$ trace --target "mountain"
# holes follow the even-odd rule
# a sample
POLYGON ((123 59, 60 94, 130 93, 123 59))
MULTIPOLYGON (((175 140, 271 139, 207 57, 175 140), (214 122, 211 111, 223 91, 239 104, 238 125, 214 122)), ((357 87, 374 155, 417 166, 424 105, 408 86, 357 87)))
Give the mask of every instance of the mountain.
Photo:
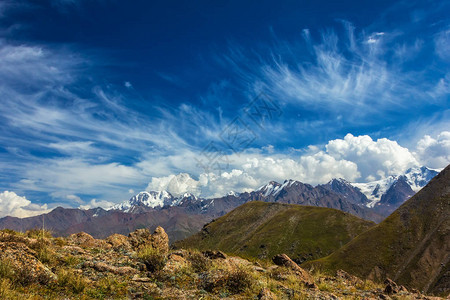
POLYGON ((400 284, 436 294, 448 294, 450 290, 450 171, 450 164, 416 194, 403 204, 382 222, 363 233, 329 256, 315 261, 304 264, 305 267, 312 266, 331 272, 338 269, 343 269, 348 272, 366 278, 384 280, 387 276, 400 284))
MULTIPOLYGON (((216 249, 242 256, 270 260, 275 254, 286 253, 298 263, 328 255, 348 242, 354 237, 376 224, 335 209, 287 204, 253 201, 242 205, 221 217, 204 226, 200 232, 184 240, 175 243, 175 247, 209 250, 216 249)), ((265 188, 263 192, 269 191, 265 188)))
POLYGON ((204 224, 212 220, 212 216, 201 214, 192 214, 180 207, 170 207, 158 210, 149 208, 138 213, 125 212, 116 210, 111 210, 107 211, 100 208, 85 210, 58 207, 46 214, 38 216, 25 218, 7 217, 0 219, 0 229, 10 229, 23 232, 29 229, 42 228, 44 220, 45 229, 50 230, 54 236, 66 236, 78 232, 83 231, 98 238, 104 238, 114 233, 127 234, 135 229, 144 228, 154 229, 158 226, 163 225, 167 230, 169 237, 174 241, 184 238, 198 232, 204 224))
MULTIPOLYGON (((410 188, 413 194, 417 192, 422 188, 434 177, 438 174, 438 172, 423 166, 408 169, 404 174, 394 175, 389 176, 381 180, 364 183, 352 183, 352 185, 360 190, 368 199, 367 206, 372 207, 380 203, 381 199, 389 190, 392 186, 400 180, 407 184, 410 188)), ((409 199, 411 192, 406 194, 403 199, 403 202, 409 199)), ((385 199, 381 205, 388 203, 392 204, 389 200, 385 199)), ((392 201, 397 203, 397 200, 392 201)))
MULTIPOLYGON (((58 208, 46 215, 45 220, 46 225, 53 230, 55 235, 65 235, 77 228, 100 238, 104 237, 106 233, 126 233, 142 226, 154 227, 157 221, 165 226, 172 241, 184 238, 191 234, 199 231, 203 224, 224 215, 240 205, 252 201, 258 201, 305 205, 332 208, 341 210, 368 220, 379 222, 402 203, 411 196, 435 175, 435 171, 423 167, 408 170, 404 175, 392 176, 384 180, 371 183, 357 184, 350 183, 342 179, 334 179, 327 184, 314 186, 293 180, 287 180, 282 183, 272 181, 256 190, 251 192, 237 193, 229 192, 226 196, 210 199, 204 199, 188 193, 179 196, 175 196, 166 191, 148 191, 141 192, 125 202, 115 205, 108 210, 104 210, 99 208, 92 210, 68 209, 58 208), (140 214, 144 216, 134 216, 140 214)), ((8 228, 21 231, 42 226, 42 216, 21 219, 8 217, 0 218, 0 228, 8 228)))
POLYGON ((338 179, 333 179, 326 184, 320 186, 343 196, 347 200, 353 203, 361 205, 366 205, 369 201, 366 195, 362 193, 360 189, 355 187, 353 184, 344 179, 340 178, 338 179))
POLYGON ((160 208, 170 206, 182 206, 183 203, 187 201, 194 202, 198 200, 197 197, 189 193, 186 193, 178 197, 175 197, 166 191, 143 191, 134 196, 130 200, 114 205, 110 209, 114 210, 118 210, 126 212, 137 213, 148 211, 148 208, 160 208))

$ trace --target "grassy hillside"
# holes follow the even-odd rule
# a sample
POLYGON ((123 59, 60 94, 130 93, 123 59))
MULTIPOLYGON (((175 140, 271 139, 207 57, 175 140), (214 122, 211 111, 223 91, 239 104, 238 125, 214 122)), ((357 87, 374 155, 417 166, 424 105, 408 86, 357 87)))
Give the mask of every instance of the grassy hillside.
POLYGON ((304 268, 313 266, 331 272, 341 268, 356 275, 372 279, 382 280, 386 277, 390 277, 400 284, 439 294, 448 293, 450 289, 448 280, 449 276, 450 244, 450 166, 448 166, 425 187, 382 222, 359 236, 331 255, 314 262, 304 263, 304 268))
POLYGON ((187 248, 194 248, 202 250, 211 249, 216 249, 246 257, 252 257, 262 259, 270 259, 276 254, 285 253, 297 261, 309 260, 325 256, 344 245, 354 237, 375 224, 335 209, 287 204, 260 202, 256 201, 244 204, 222 217, 208 224, 197 234, 174 244, 178 247, 187 248))

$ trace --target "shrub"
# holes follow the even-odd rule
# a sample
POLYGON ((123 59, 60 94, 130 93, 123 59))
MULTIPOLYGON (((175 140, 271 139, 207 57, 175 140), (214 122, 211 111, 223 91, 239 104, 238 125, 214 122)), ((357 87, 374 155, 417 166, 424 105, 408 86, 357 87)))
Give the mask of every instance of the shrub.
POLYGON ((57 285, 64 288, 72 293, 77 294, 79 294, 83 292, 86 288, 87 284, 85 280, 79 275, 69 271, 61 269, 58 273, 57 276, 58 276, 57 285))
POLYGON ((152 272, 156 272, 159 271, 164 268, 165 265, 167 261, 167 257, 158 249, 153 247, 149 245, 147 245, 143 247, 138 251, 137 256, 145 265, 148 271, 152 272))
POLYGON ((25 234, 26 237, 38 239, 39 238, 52 238, 52 234, 50 230, 41 229, 35 228, 36 229, 31 229, 26 231, 25 234))
POLYGON ((39 240, 30 247, 37 252, 37 257, 42 263, 46 264, 50 263, 54 261, 54 256, 49 249, 47 243, 45 239, 37 239, 39 240))
POLYGON ((204 255, 197 251, 194 251, 189 254, 188 260, 190 261, 192 268, 192 270, 196 273, 204 272, 208 270, 209 269, 211 265, 211 261, 204 256, 204 255))
POLYGON ((0 260, 0 279, 12 279, 14 276, 14 270, 13 266, 9 260, 4 258, 3 258, 1 259, 0 260))
POLYGON ((232 294, 236 294, 241 293, 252 288, 253 284, 254 284, 252 275, 249 270, 248 270, 244 268, 240 267, 230 273, 226 279, 226 285, 228 289, 232 294))

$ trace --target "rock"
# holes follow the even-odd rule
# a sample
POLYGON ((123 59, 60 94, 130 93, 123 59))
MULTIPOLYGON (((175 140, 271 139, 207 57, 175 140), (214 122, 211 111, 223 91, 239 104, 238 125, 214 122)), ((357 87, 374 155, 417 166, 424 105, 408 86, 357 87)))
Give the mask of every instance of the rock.
POLYGON ((217 250, 218 251, 208 250, 203 252, 202 252, 205 257, 212 259, 218 259, 220 258, 225 259, 227 258, 226 254, 221 251, 217 250))
POLYGON ((280 254, 275 256, 274 256, 272 260, 277 265, 286 267, 294 271, 306 287, 313 289, 317 289, 317 286, 316 286, 312 277, 307 271, 303 269, 299 266, 291 259, 285 254, 280 254))
POLYGON ((337 270, 336 275, 336 277, 344 280, 347 281, 353 285, 360 284, 364 283, 363 282, 361 279, 355 276, 351 275, 343 270, 337 270))
POLYGON ((175 274, 180 270, 186 267, 187 265, 187 260, 184 258, 178 255, 174 254, 170 254, 166 263, 162 270, 164 274, 171 274, 169 275, 175 274))
POLYGON ((0 258, 1 260, 10 264, 12 270, 16 275, 21 283, 27 285, 25 284, 37 283, 46 284, 57 279, 56 275, 54 274, 36 258, 37 255, 35 251, 29 248, 22 243, 12 242, 0 242, 0 258))
POLYGON ((128 236, 128 240, 131 245, 133 249, 137 249, 144 245, 149 243, 150 241, 151 234, 149 230, 150 229, 138 229, 133 232, 131 232, 128 236))
POLYGON ((107 243, 103 240, 99 240, 95 239, 90 235, 88 233, 82 232, 78 232, 80 233, 73 234, 68 237, 67 240, 70 244, 76 245, 81 247, 90 248, 96 248, 107 249, 111 248, 111 245, 107 243))
POLYGON ((73 255, 83 254, 87 253, 81 247, 77 246, 63 246, 62 249, 69 252, 73 255))
POLYGON ((398 290, 398 292, 400 292, 407 293, 408 291, 406 287, 402 285, 401 285, 398 290))
POLYGON ((139 229, 129 234, 128 239, 129 243, 131 244, 132 248, 136 250, 142 247, 147 245, 159 250, 161 254, 167 254, 169 250, 169 239, 167 234, 162 227, 158 226, 152 235, 148 229, 139 229))
POLYGON ((169 239, 167 234, 163 228, 159 226, 155 229, 155 230, 153 234, 151 236, 151 244, 154 248, 159 249, 160 253, 167 254, 169 250, 169 239))
POLYGON ((93 247, 96 245, 95 240, 92 236, 84 232, 78 232, 80 233, 73 234, 71 235, 67 238, 68 242, 76 245, 87 247, 93 247))
POLYGON ((384 283, 386 285, 384 291, 384 293, 389 294, 395 294, 399 292, 399 288, 397 284, 393 281, 391 279, 387 278, 384 283))
POLYGON ((131 250, 131 245, 127 237, 123 235, 119 234, 113 234, 106 239, 106 242, 110 244, 114 250, 131 250))
POLYGON ((278 299, 275 294, 274 294, 267 288, 263 288, 257 296, 259 300, 274 300, 278 299))
POLYGON ((135 282, 143 282, 143 283, 147 282, 151 282, 151 279, 147 277, 138 277, 140 276, 136 274, 136 276, 135 274, 131 280, 135 282))

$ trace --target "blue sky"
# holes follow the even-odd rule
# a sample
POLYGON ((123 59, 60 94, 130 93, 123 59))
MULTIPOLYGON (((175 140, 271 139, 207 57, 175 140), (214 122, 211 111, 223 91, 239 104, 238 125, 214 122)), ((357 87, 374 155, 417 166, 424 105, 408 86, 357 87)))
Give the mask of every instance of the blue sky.
POLYGON ((357 182, 376 180, 417 165, 443 169, 450 161, 450 54, 450 1, 444 1, 221 1, 123 1, 93 0, 14 1, 0 0, 0 195, 1 215, 31 215, 59 205, 70 207, 107 206, 127 199, 136 192, 146 189, 167 189, 175 194, 191 192, 204 197, 253 189, 270 180, 296 179, 314 184, 323 183, 336 176, 357 182))

